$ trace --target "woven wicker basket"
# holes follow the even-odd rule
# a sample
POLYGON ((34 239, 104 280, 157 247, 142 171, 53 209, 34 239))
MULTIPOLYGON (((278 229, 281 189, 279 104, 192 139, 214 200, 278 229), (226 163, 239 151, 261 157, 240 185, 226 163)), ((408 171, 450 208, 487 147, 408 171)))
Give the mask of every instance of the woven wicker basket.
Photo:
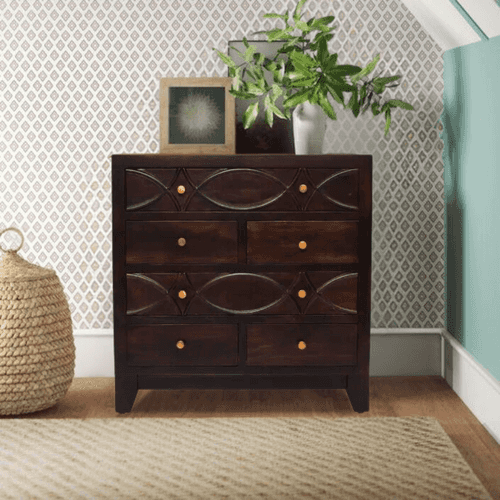
POLYGON ((9 229, 19 233, 22 239, 21 244, 16 250, 6 250, 0 245, 0 415, 6 415, 30 413, 51 407, 66 394, 74 375, 75 351, 70 310, 61 284, 55 272, 30 263, 18 256, 17 251, 22 247, 24 240, 22 233, 15 228, 9 228, 0 232, 0 236, 9 229))

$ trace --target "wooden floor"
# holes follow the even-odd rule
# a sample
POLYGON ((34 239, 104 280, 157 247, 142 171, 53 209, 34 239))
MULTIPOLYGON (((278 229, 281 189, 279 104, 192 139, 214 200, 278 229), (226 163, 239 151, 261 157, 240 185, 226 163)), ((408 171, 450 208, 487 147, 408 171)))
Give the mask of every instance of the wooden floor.
POLYGON ((370 379, 370 411, 362 414, 354 413, 344 390, 288 390, 284 391, 210 390, 139 391, 132 412, 128 414, 117 414, 114 409, 114 378, 85 378, 75 379, 66 396, 53 408, 16 418, 122 418, 153 417, 158 418, 263 417, 297 417, 322 416, 363 418, 393 416, 397 417, 412 416, 431 416, 437 419, 488 491, 494 500, 500 500, 500 447, 443 379, 439 376, 429 377, 374 377, 370 379))

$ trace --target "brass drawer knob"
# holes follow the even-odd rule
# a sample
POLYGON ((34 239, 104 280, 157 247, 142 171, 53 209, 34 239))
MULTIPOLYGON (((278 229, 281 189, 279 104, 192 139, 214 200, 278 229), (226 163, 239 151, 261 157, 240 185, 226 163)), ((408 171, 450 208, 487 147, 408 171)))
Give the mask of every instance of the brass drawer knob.
POLYGON ((178 341, 177 341, 176 345, 177 349, 181 350, 182 349, 185 347, 185 343, 181 340, 180 340, 178 341))
POLYGON ((178 244, 181 248, 182 247, 186 245, 186 239, 181 237, 181 238, 178 239, 178 244))
POLYGON ((307 243, 304 241, 300 241, 299 243, 299 247, 301 250, 305 250, 307 246, 307 243))
POLYGON ((182 299, 186 298, 187 294, 184 290, 180 290, 182 291, 179 291, 178 295, 180 299, 182 299))
POLYGON ((299 289, 298 296, 301 298, 305 298, 307 294, 305 290, 301 289, 300 291, 299 289))
POLYGON ((305 184, 301 184, 299 188, 300 193, 306 193, 307 191, 307 185, 305 184))
POLYGON ((186 193, 185 192, 185 187, 183 185, 179 185, 177 188, 177 192, 180 194, 186 193))
POLYGON ((303 341, 299 341, 298 344, 298 348, 301 350, 305 350, 306 348, 306 343, 303 341))

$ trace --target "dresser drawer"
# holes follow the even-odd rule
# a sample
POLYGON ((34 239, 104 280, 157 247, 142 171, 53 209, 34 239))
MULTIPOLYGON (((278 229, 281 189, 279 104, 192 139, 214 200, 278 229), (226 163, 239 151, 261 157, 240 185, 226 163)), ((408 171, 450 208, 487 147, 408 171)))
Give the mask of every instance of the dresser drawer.
POLYGON ((287 324, 265 325, 255 324, 247 326, 247 365, 258 366, 321 366, 356 365, 357 329, 357 324, 309 324, 303 325, 287 324))
POLYGON ((342 263, 358 263, 358 223, 354 221, 248 221, 247 226, 247 261, 252 264, 275 263, 323 263, 327 264, 342 263))
POLYGON ((210 324, 182 325, 165 324, 163 325, 131 326, 127 328, 127 352, 128 364, 132 366, 236 366, 238 362, 238 325, 214 325, 210 324))
POLYGON ((206 263, 237 263, 237 221, 128 221, 126 225, 126 264, 206 263))
POLYGON ((307 272, 288 272, 266 273, 258 272, 220 273, 135 273, 126 275, 126 315, 131 316, 164 316, 239 315, 246 316, 256 314, 278 315, 301 314, 313 315, 318 314, 357 314, 357 305, 358 273, 341 271, 309 271, 307 272))

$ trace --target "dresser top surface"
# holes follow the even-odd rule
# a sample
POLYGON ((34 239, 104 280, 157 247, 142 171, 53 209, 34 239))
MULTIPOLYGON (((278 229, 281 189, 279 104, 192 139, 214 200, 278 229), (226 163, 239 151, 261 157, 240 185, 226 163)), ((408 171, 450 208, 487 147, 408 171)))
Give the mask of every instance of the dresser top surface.
POLYGON ((157 154, 112 154, 113 168, 180 168, 184 167, 213 168, 249 167, 254 168, 330 168, 334 169, 343 168, 372 168, 372 155, 353 155, 349 154, 327 155, 306 155, 272 154, 267 155, 255 154, 220 155, 179 155, 157 154))

